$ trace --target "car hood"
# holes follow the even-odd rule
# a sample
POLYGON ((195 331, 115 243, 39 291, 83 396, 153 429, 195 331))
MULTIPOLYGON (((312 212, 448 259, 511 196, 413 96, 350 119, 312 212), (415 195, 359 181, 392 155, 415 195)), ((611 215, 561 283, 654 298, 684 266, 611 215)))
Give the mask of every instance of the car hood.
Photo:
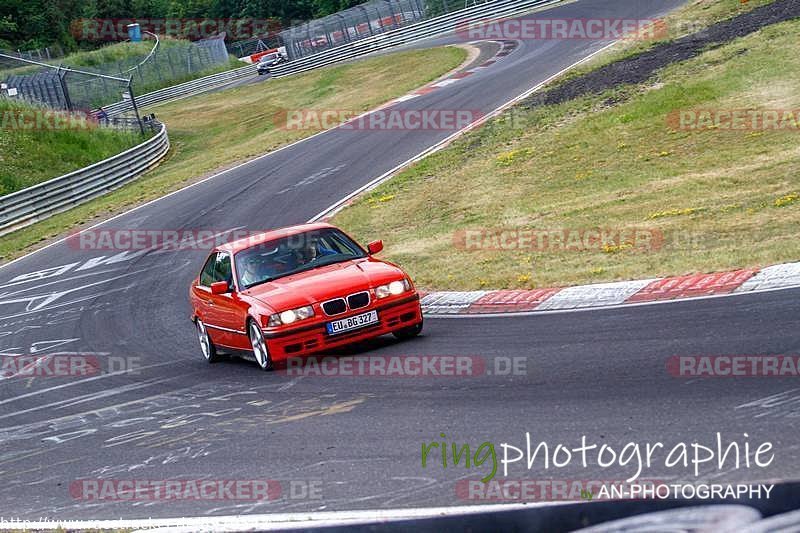
POLYGON ((275 312, 323 302, 336 297, 342 297, 402 278, 405 274, 399 267, 373 258, 367 258, 333 264, 285 277, 247 289, 242 294, 256 299, 267 305, 275 312))

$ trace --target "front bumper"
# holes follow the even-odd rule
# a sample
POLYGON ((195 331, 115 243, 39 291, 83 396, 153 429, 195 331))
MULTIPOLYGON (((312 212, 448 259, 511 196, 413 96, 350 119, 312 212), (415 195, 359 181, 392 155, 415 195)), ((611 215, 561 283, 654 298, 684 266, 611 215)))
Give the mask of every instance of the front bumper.
POLYGON ((412 326, 422 321, 422 315, 419 294, 400 297, 385 303, 377 302, 370 306, 306 325, 300 325, 291 329, 281 330, 264 329, 264 334, 272 359, 278 361, 291 357, 302 356, 350 344, 389 333, 412 326), (326 330, 326 322, 373 311, 377 311, 379 322, 375 324, 337 335, 329 335, 326 330))

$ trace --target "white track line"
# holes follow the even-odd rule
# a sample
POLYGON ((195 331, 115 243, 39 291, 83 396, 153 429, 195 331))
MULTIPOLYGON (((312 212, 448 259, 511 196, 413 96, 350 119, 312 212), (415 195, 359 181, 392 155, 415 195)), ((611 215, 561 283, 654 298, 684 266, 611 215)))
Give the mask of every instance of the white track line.
POLYGON ((0 530, 29 528, 35 530, 53 530, 60 526, 70 530, 101 529, 139 529, 149 532, 154 531, 174 533, 195 533, 205 531, 240 531, 245 528, 255 528, 259 531, 274 530, 305 529, 311 527, 318 527, 363 524, 377 522, 455 516, 492 512, 509 511, 573 503, 577 502, 539 502, 531 503, 501 504, 389 510, 364 510, 329 512, 283 513, 209 517, 159 519, 105 520, 92 520, 24 522, 0 522, 0 530))

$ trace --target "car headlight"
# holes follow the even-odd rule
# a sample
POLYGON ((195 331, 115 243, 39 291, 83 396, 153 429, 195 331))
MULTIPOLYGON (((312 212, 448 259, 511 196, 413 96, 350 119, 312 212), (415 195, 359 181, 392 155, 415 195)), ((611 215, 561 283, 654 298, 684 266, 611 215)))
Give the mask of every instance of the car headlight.
POLYGON ((381 285, 376 288, 376 295, 379 299, 394 295, 398 295, 411 289, 411 285, 407 278, 402 279, 404 280, 398 280, 387 284, 381 285))
POLYGON ((311 305, 289 310, 274 314, 270 316, 267 325, 271 327, 290 324, 300 320, 303 320, 314 316, 314 311, 311 305))

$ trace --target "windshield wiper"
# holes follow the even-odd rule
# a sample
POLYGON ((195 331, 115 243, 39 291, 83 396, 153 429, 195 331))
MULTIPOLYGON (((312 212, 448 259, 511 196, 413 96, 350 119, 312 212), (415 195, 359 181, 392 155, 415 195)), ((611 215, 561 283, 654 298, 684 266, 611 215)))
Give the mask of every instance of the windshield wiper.
POLYGON ((347 256, 336 259, 326 261, 323 259, 327 256, 323 256, 318 262, 313 263, 315 267, 324 266, 337 263, 350 261, 356 259, 363 258, 363 256, 347 256))

